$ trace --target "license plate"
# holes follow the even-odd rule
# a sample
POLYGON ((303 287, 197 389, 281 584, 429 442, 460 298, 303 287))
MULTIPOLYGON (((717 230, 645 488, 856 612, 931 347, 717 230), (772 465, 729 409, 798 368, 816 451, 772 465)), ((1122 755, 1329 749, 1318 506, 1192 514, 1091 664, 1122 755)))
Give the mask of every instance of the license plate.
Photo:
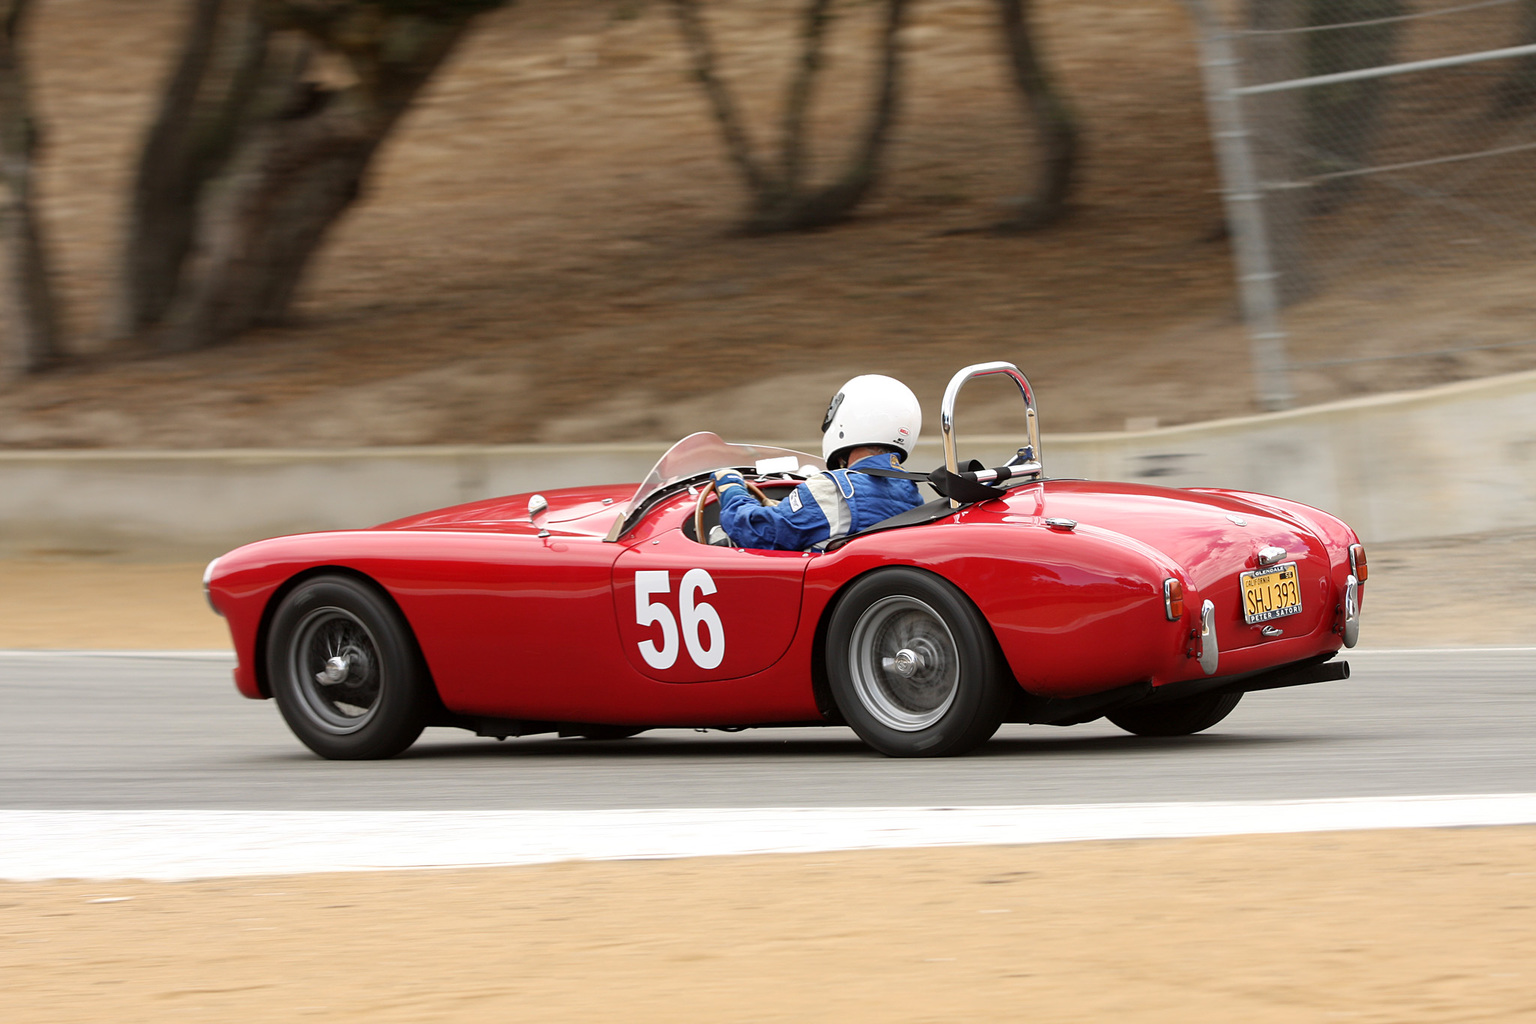
POLYGON ((1302 610, 1297 564, 1293 562, 1286 562, 1258 570, 1241 573, 1240 577, 1245 623, 1252 625, 1295 614, 1302 610))

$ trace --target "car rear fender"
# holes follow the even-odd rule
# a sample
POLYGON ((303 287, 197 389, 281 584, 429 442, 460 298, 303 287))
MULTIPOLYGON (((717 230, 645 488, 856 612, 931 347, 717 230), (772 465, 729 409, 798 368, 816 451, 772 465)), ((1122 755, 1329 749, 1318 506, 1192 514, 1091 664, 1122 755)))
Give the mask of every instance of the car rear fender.
MULTIPOLYGON (((817 707, 823 717, 834 724, 844 724, 832 695, 826 657, 826 639, 832 618, 848 592, 859 581, 877 572, 896 567, 927 573, 955 586, 963 600, 976 609, 975 604, 960 585, 934 569, 917 565, 893 563, 869 568, 844 581, 824 607, 817 620, 811 656, 811 671, 814 695, 817 707)), ((1009 681, 1017 685, 1017 681, 992 627, 978 607, 978 614, 985 624, 987 635, 998 655, 997 662, 1009 681)))
POLYGON ((1086 523, 1052 527, 1042 521, 989 521, 980 517, 855 540, 810 570, 808 596, 826 576, 848 572, 850 579, 880 566, 900 564, 927 570, 955 585, 982 614, 1016 682, 1027 692, 1049 697, 1069 697, 1178 673, 1187 661, 1185 640, 1193 622, 1188 611, 1180 622, 1169 622, 1164 614, 1163 581, 1172 576, 1189 583, 1173 558, 1141 541, 1086 523))

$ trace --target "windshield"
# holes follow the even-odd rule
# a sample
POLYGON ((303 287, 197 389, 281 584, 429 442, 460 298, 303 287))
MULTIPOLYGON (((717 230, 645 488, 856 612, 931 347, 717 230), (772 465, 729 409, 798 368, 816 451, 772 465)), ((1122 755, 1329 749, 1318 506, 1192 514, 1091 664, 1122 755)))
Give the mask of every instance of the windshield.
POLYGON ((726 467, 753 471, 759 474, 784 473, 804 476, 825 470, 823 459, 807 453, 775 446, 728 443, 712 432, 697 432, 678 441, 656 463, 639 486, 607 539, 616 541, 638 519, 638 515, 653 497, 680 483, 726 467))

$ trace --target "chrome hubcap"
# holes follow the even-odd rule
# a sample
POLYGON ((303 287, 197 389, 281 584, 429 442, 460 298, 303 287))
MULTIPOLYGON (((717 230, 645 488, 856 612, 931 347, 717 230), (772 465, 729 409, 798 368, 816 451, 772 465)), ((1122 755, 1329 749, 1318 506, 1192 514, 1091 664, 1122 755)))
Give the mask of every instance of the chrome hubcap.
POLYGON ((917 732, 934 724, 949 710, 957 694, 960 664, 957 646, 947 625, 933 608, 917 598, 901 595, 881 599, 866 609, 854 626, 848 655, 850 672, 858 697, 867 711, 883 725, 902 732, 917 732))
POLYGON ((363 727, 376 714, 382 687, 376 644, 365 625, 351 613, 341 608, 329 607, 313 610, 298 625, 290 655, 290 672, 297 683, 304 706, 311 718, 333 733, 349 733, 363 727))
POLYGON ((882 667, 903 677, 910 678, 925 666, 923 656, 907 647, 899 650, 894 658, 882 658, 882 667))
POLYGON ((338 656, 328 658, 324 669, 316 675, 316 681, 323 685, 334 685, 345 681, 349 673, 351 664, 350 659, 346 657, 338 656))

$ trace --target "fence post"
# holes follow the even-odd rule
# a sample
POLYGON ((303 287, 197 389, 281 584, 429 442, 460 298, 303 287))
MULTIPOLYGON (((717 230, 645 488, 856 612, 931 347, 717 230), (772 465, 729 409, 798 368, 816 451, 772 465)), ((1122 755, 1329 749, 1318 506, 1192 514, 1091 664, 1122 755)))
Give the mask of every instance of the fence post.
POLYGON ((1269 410, 1288 408, 1294 399, 1288 378, 1285 334, 1281 322, 1277 282, 1264 215, 1263 204, 1239 94, 1238 60, 1230 31, 1211 10, 1206 0, 1183 0, 1196 23, 1206 101, 1214 137, 1226 214, 1232 235, 1243 318, 1249 333, 1255 393, 1260 406, 1269 410))

